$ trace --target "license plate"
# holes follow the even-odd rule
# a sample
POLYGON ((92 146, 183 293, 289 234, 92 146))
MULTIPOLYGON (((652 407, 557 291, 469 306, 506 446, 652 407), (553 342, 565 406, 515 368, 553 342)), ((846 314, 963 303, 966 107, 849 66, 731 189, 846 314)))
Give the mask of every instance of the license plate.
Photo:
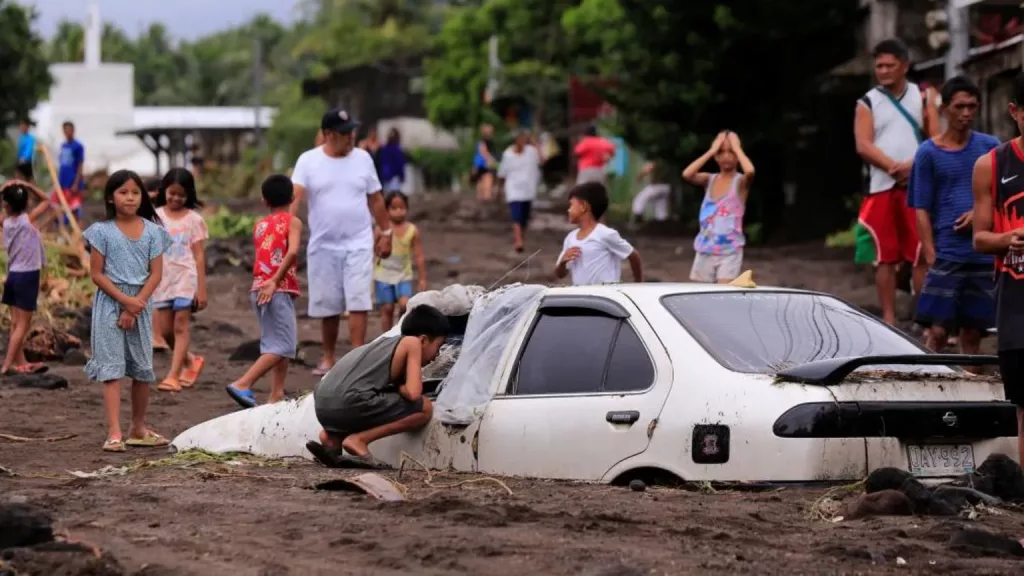
POLYGON ((968 444, 946 445, 938 444, 912 445, 907 446, 908 453, 909 470, 913 475, 925 477, 946 476, 953 476, 973 473, 975 469, 973 446, 968 444))

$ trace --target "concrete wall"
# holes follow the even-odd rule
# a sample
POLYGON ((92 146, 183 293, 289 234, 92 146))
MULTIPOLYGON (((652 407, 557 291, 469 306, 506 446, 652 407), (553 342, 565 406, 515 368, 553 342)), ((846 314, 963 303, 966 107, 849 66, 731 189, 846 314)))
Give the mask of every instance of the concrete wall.
POLYGON ((37 136, 48 147, 56 162, 59 148, 64 139, 62 132, 62 122, 72 121, 76 128, 76 138, 84 145, 86 152, 85 172, 129 168, 143 173, 152 172, 154 161, 149 151, 134 137, 115 136, 116 131, 130 129, 134 126, 134 70, 131 64, 104 63, 93 67, 78 63, 51 64, 50 70, 54 80, 47 103, 36 110, 37 136))

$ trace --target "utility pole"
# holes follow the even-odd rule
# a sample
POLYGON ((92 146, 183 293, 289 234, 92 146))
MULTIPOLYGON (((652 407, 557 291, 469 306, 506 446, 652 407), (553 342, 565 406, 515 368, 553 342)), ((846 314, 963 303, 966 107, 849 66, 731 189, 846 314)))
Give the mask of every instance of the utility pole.
POLYGON ((257 148, 262 146, 261 121, 262 104, 263 74, 263 58, 262 53, 263 49, 261 40, 258 37, 253 39, 253 71, 254 105, 254 142, 257 148))
POLYGON ((969 45, 970 33, 968 27, 966 9, 958 6, 956 0, 948 0, 946 8, 949 38, 949 46, 945 60, 944 76, 946 80, 958 75, 960 71, 961 64, 966 61, 969 53, 969 45))

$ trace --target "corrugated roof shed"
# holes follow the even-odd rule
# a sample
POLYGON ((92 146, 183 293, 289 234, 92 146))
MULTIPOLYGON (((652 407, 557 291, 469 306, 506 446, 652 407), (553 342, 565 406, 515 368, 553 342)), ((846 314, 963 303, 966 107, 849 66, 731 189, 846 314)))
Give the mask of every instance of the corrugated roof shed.
MULTIPOLYGON (((117 134, 131 134, 149 131, 168 130, 243 130, 256 128, 256 113, 253 107, 161 107, 135 107, 133 129, 120 131, 117 134)), ((260 109, 259 126, 264 129, 270 126, 277 111, 276 108, 264 107, 260 109)))

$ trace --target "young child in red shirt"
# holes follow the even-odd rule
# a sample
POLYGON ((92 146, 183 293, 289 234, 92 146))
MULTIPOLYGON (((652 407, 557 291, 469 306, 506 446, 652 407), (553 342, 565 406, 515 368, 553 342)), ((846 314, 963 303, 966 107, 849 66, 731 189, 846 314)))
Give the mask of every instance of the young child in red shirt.
POLYGON ((259 321, 260 329, 260 356, 241 378, 226 387, 227 394, 243 407, 248 408, 257 405, 252 386, 268 372, 272 372, 271 388, 269 402, 274 403, 284 399, 284 387, 289 361, 295 357, 297 346, 297 324, 294 300, 301 294, 295 269, 302 229, 302 221, 290 214, 289 207, 292 202, 294 191, 291 179, 282 173, 268 176, 262 185, 263 200, 272 213, 255 224, 253 235, 256 251, 250 299, 259 321))

